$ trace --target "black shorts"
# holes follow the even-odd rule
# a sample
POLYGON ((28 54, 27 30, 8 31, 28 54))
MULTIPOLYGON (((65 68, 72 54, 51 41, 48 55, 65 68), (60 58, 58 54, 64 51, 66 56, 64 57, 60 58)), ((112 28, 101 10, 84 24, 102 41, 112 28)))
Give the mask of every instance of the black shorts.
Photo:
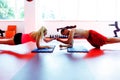
POLYGON ((17 44, 21 44, 22 33, 18 33, 16 34, 15 34, 14 38, 14 42, 17 46, 17 44))

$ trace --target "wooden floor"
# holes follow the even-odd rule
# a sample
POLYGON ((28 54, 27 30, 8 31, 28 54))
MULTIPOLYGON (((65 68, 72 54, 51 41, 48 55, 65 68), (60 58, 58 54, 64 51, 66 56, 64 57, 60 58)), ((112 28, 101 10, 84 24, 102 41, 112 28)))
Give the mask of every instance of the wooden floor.
POLYGON ((0 44, 0 80, 120 80, 120 43, 111 44, 101 47, 101 49, 96 49, 91 46, 86 40, 75 40, 74 45, 82 45, 86 47, 89 51, 88 53, 68 53, 66 49, 60 50, 59 46, 60 42, 54 41, 51 42, 46 45, 48 45, 53 44, 51 45, 56 45, 55 49, 54 49, 53 53, 31 53, 31 49, 32 51, 36 46, 34 45, 36 44, 31 42, 19 45, 12 45, 14 46, 0 44))

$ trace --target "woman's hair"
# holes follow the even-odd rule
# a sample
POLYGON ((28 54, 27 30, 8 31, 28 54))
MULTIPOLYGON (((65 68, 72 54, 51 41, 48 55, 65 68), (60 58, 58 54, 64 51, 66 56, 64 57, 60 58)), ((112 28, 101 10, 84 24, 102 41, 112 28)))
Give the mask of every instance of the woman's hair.
POLYGON ((40 29, 33 33, 31 34, 35 37, 36 41, 39 35, 41 40, 42 39, 44 35, 44 32, 48 30, 46 29, 43 25, 40 29))
POLYGON ((43 38, 45 30, 46 32, 47 30, 43 25, 37 32, 39 37, 40 36, 42 38, 43 38))

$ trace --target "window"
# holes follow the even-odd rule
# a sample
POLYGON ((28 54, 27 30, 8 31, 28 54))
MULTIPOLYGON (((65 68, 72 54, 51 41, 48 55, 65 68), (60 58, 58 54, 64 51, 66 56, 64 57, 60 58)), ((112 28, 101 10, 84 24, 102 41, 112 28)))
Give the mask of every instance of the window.
POLYGON ((79 0, 39 0, 41 1, 39 9, 41 13, 41 16, 40 16, 42 20, 62 20, 60 19, 65 20, 72 19, 72 20, 77 18, 78 12, 78 8, 77 4, 78 6, 77 1, 79 0))
POLYGON ((9 0, 0 0, 0 20, 19 20, 24 19, 24 0, 11 0, 13 1, 9 0))
POLYGON ((41 20, 90 20, 107 21, 120 20, 120 0, 38 0, 40 1, 39 8, 40 12, 40 16, 41 20))

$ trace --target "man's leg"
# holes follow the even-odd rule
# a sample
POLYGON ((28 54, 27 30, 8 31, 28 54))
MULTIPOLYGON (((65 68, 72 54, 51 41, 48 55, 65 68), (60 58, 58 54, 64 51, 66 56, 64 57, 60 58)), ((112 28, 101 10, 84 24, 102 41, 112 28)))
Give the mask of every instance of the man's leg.
POLYGON ((120 42, 120 38, 116 37, 112 37, 114 38, 107 38, 107 40, 106 44, 117 43, 119 43, 120 42))

